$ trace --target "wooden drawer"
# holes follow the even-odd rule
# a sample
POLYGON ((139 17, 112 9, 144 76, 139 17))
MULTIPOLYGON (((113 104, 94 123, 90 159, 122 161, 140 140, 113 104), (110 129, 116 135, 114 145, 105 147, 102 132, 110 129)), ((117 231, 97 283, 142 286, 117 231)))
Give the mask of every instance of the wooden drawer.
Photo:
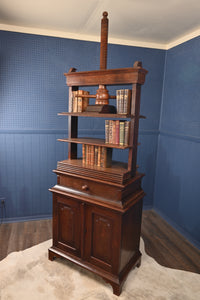
POLYGON ((95 180, 86 179, 69 175, 67 175, 59 174, 58 181, 59 185, 74 189, 77 191, 83 192, 89 195, 92 195, 102 197, 106 199, 110 199, 118 201, 121 199, 121 191, 120 187, 107 184, 105 187, 105 183, 98 182, 95 180))
POLYGON ((78 176, 75 176, 65 172, 57 171, 53 171, 58 175, 57 182, 60 186, 62 186, 73 189, 77 191, 86 193, 87 194, 92 196, 92 195, 106 199, 108 199, 114 201, 121 201, 128 197, 135 192, 139 190, 141 190, 141 179, 143 175, 134 178, 134 180, 130 180, 127 184, 123 185, 115 184, 104 181, 93 179, 86 178, 78 176))

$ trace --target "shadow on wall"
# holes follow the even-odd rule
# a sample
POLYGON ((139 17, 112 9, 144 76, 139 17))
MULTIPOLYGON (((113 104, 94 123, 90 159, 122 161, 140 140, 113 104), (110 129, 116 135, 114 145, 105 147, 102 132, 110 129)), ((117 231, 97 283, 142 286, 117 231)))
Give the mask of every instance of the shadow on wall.
POLYGON ((178 224, 180 223, 181 217, 180 211, 182 199, 181 198, 181 182, 180 173, 184 171, 182 169, 184 164, 179 160, 175 158, 178 153, 174 154, 172 150, 166 152, 166 148, 160 142, 159 149, 157 159, 156 172, 155 181, 154 204, 154 208, 168 217, 175 223, 178 224))

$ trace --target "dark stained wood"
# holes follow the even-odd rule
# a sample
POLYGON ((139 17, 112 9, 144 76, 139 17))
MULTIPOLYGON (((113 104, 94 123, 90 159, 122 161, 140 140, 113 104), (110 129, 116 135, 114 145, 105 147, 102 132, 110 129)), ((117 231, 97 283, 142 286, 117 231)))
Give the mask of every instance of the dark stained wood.
POLYGON ((112 163, 111 167, 107 168, 100 167, 95 165, 93 166, 87 165, 83 165, 82 163, 82 159, 67 159, 69 160, 59 161, 57 164, 57 170, 60 171, 65 171, 65 172, 83 176, 102 180, 107 182, 107 181, 115 183, 123 184, 128 181, 131 177, 130 171, 127 170, 127 163, 112 161, 112 163))
POLYGON ((65 197, 61 195, 54 193, 53 198, 53 206, 54 204, 53 217, 54 222, 53 231, 53 246, 67 252, 75 255, 80 257, 81 251, 81 233, 80 210, 80 201, 74 201, 69 197, 65 197))
POLYGON ((133 255, 133 252, 136 252, 137 256, 140 257, 139 246, 139 240, 130 237, 136 236, 140 236, 141 232, 141 226, 142 206, 142 201, 139 201, 133 206, 123 215, 122 230, 122 248, 120 260, 120 270, 124 270, 122 269, 128 264, 131 259, 133 255))
MULTIPOLYGON (((78 112, 61 112, 63 113, 58 113, 59 116, 74 116, 83 117, 104 118, 117 118, 122 119, 126 118, 126 119, 130 118, 134 118, 135 117, 134 115, 122 114, 116 114, 102 113, 86 112, 76 113, 78 112)), ((145 116, 141 115, 140 114, 139 118, 143 119, 147 118, 145 116)))
POLYGON ((128 170, 131 171, 132 176, 134 176, 136 171, 137 155, 138 135, 139 125, 140 105, 141 85, 139 84, 133 84, 132 87, 132 91, 131 110, 131 114, 136 116, 135 117, 134 119, 131 119, 130 128, 130 137, 129 144, 134 146, 130 149, 128 159, 128 170))
MULTIPOLYGON (((113 206, 107 207, 100 201, 95 203, 93 198, 84 197, 81 193, 74 195, 73 192, 69 193, 63 191, 59 193, 59 189, 56 187, 52 189, 54 202, 53 242, 53 246, 49 248, 49 259, 52 260, 54 256, 63 257, 65 258, 70 256, 76 264, 80 265, 80 260, 82 266, 87 269, 95 273, 98 274, 101 269, 101 276, 113 286, 113 292, 118 294, 124 281, 132 267, 139 265, 140 256, 139 245, 141 226, 141 216, 143 192, 134 193, 127 209, 121 208, 120 212, 113 206), (60 217, 60 202, 67 206, 68 212, 60 217), (128 258, 123 260, 124 264, 120 269, 121 254, 123 252, 128 251, 128 258), (85 218, 83 224, 78 221, 83 219, 79 208, 83 205, 84 202, 84 214, 85 218), (133 233, 132 238, 133 242, 130 243, 130 237, 128 233, 133 233), (78 249, 84 249, 81 258, 78 249), (74 218, 68 216, 68 213, 73 213, 74 218), (63 232, 64 238, 60 238, 61 235, 60 231, 63 232), (81 246, 78 242, 83 241, 84 245, 81 246), (122 227, 124 235, 122 237, 122 227), (81 232, 83 236, 79 236, 81 232)), ((126 253, 123 258, 127 255, 126 253)))
MULTIPOLYGON (((78 130, 78 117, 76 116, 69 116, 68 119, 68 135, 69 139, 72 138, 77 138, 78 130)), ((77 144, 71 143, 69 141, 68 148, 68 158, 71 159, 76 159, 77 157, 77 144)), ((75 87, 69 87, 69 97, 73 96, 72 95, 72 92, 77 90, 79 88, 75 87)), ((72 74, 77 70, 72 68, 71 74, 72 74)))
POLYGON ((135 83, 144 84, 145 80, 145 77, 148 72, 148 71, 142 68, 137 68, 132 67, 128 68, 117 69, 99 70, 82 72, 68 73, 63 74, 66 76, 68 86, 81 86, 100 85, 98 84, 105 85, 115 85, 128 84, 135 83))
MULTIPOLYGON (((141 180, 144 174, 138 174, 131 180, 126 184, 123 185, 119 184, 111 184, 110 182, 106 182, 101 180, 95 180, 89 176, 88 178, 73 174, 59 171, 55 170, 54 172, 58 175, 58 180, 57 184, 62 185, 60 186, 67 187, 73 189, 78 193, 79 192, 83 193, 83 191, 86 195, 97 196, 101 197, 104 199, 108 199, 114 201, 120 201, 123 199, 127 199, 128 196, 133 194, 138 191, 142 191, 141 184, 141 180), (106 189, 106 195, 104 190, 106 189)), ((120 204, 124 207, 125 202, 120 204)))
POLYGON ((105 139, 92 138, 88 138, 84 137, 82 138, 73 138, 69 139, 63 138, 56 139, 59 141, 71 143, 81 144, 92 145, 101 146, 109 148, 123 149, 132 148, 132 146, 126 145, 125 145, 111 144, 105 143, 105 139))
POLYGON ((116 261, 118 261, 117 251, 115 251, 115 247, 119 248, 118 247, 120 240, 120 214, 113 212, 104 208, 100 208, 92 205, 86 205, 86 227, 87 229, 85 237, 85 252, 84 259, 93 264, 109 272, 116 273, 117 269, 116 261))
POLYGON ((106 69, 107 67, 107 53, 108 35, 108 17, 107 19, 108 14, 107 12, 103 12, 103 17, 101 21, 101 37, 100 54, 100 70, 106 69))
POLYGON ((57 163, 58 184, 49 190, 53 193, 53 245, 49 249, 49 257, 50 261, 55 257, 64 257, 101 276, 112 285, 113 291, 116 295, 120 294, 123 282, 132 268, 140 265, 141 254, 139 248, 141 224, 142 200, 145 194, 141 187, 141 181, 143 174, 136 174, 136 164, 140 102, 140 89, 145 80, 147 72, 142 66, 142 62, 135 62, 132 68, 106 70, 107 60, 107 47, 108 25, 107 12, 103 12, 101 35, 100 71, 75 72, 73 68, 65 75, 69 89, 69 97, 72 97, 72 92, 80 86, 98 85, 95 105, 90 107, 84 116, 89 112, 102 112, 101 117, 114 116, 110 113, 116 112, 115 107, 109 105, 109 93, 106 85, 132 84, 132 98, 130 119, 129 145, 125 146, 110 144, 105 144, 105 141, 100 139, 78 138, 78 114, 68 114, 68 139, 59 139, 59 141, 68 142, 68 159, 57 163), (77 159, 77 144, 84 144, 123 149, 129 148, 128 163, 112 162, 111 167, 101 167, 84 165, 81 159, 77 159))

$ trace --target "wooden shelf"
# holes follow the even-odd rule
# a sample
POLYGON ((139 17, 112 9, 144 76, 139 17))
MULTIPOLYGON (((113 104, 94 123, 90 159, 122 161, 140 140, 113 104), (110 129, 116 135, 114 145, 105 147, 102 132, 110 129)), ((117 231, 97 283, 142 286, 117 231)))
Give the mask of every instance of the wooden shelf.
POLYGON ((102 146, 104 147, 111 148, 122 149, 133 148, 132 146, 126 145, 122 145, 105 143, 105 141, 104 139, 90 138, 74 138, 68 139, 64 138, 62 139, 58 139, 58 141, 66 142, 71 143, 82 144, 98 146, 102 146))
MULTIPOLYGON (((103 113, 85 112, 62 112, 57 114, 60 116, 73 116, 88 117, 92 117, 97 118, 95 117, 106 118, 120 118, 124 119, 131 118, 131 119, 136 117, 134 115, 126 114, 117 114, 103 113)), ((139 118, 141 119, 145 119, 146 117, 142 115, 140 115, 139 118)))

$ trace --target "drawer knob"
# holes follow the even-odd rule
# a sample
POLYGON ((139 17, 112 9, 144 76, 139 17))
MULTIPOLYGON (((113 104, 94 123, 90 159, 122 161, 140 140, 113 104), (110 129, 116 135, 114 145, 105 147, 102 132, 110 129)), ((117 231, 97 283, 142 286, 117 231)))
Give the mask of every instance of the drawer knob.
POLYGON ((89 187, 87 185, 83 185, 82 188, 83 191, 85 191, 89 190, 89 187))

